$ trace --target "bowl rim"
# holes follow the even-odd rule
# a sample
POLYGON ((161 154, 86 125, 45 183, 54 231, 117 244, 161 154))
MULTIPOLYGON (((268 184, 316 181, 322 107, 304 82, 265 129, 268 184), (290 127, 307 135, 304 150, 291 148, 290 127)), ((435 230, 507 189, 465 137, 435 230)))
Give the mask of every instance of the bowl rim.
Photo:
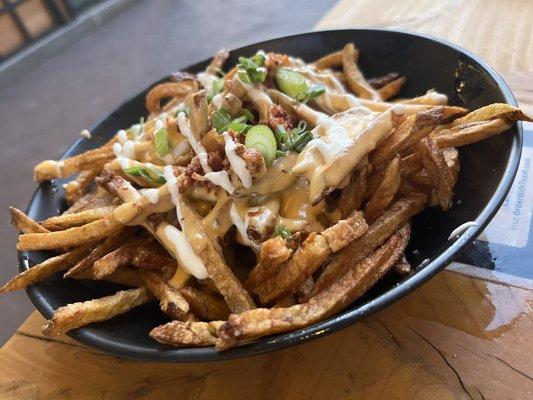
MULTIPOLYGON (((283 349, 331 334, 352 324, 359 320, 384 308, 403 297, 445 268, 460 252, 480 234, 499 209, 511 187, 519 166, 523 139, 522 124, 517 122, 505 171, 492 196, 475 220, 478 225, 469 227, 453 244, 415 274, 410 276, 388 291, 354 309, 342 311, 338 315, 292 332, 267 337, 246 345, 217 353, 213 347, 186 348, 170 347, 166 349, 144 348, 113 341, 101 337, 82 327, 67 333, 72 338, 82 343, 112 355, 137 361, 178 362, 182 363, 195 362, 220 361, 253 356, 283 349)), ((384 32, 414 37, 434 42, 454 50, 466 56, 488 73, 497 85, 507 103, 517 106, 516 100, 507 84, 499 74, 481 58, 456 44, 429 35, 393 29, 336 29, 309 31, 288 35, 284 35, 258 42, 253 42, 235 46, 232 52, 253 45, 264 45, 284 39, 340 32, 354 33, 367 32, 384 32)), ((36 286, 31 286, 26 289, 27 294, 38 311, 46 318, 52 317, 53 309, 43 302, 43 298, 36 286)), ((92 126, 98 126, 114 112, 139 95, 141 91, 122 103, 92 126)), ((62 154, 61 159, 71 152, 85 139, 79 138, 62 154)), ((22 256, 27 252, 18 252, 20 272, 29 267, 22 256)), ((29 213, 34 207, 39 187, 33 194, 26 210, 29 213)), ((208 61, 204 59, 190 64, 181 70, 189 70, 192 66, 208 61)))

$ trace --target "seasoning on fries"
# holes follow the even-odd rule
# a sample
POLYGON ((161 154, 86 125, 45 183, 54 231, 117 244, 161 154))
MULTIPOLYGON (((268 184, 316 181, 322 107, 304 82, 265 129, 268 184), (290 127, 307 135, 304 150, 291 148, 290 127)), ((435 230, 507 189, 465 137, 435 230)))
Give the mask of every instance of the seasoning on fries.
POLYGON ((368 79, 358 65, 359 51, 352 42, 310 64, 289 55, 259 52, 251 57, 239 57, 237 65, 223 72, 228 53, 221 51, 203 73, 175 73, 168 82, 158 83, 146 95, 147 115, 131 126, 120 130, 103 146, 63 160, 45 160, 34 168, 36 181, 74 177, 64 188, 69 210, 39 222, 11 207, 12 221, 20 232, 18 250, 54 250, 55 256, 22 272, 0 288, 1 293, 25 288, 61 271, 66 279, 106 280, 128 287, 110 296, 60 306, 42 329, 47 336, 63 333, 94 322, 106 320, 155 299, 171 322, 153 328, 149 335, 157 341, 176 346, 216 346, 217 351, 248 343, 265 336, 296 330, 337 314, 359 298, 387 273, 409 274, 412 269, 404 254, 410 235, 411 218, 431 205, 449 209, 460 168, 458 148, 507 131, 517 120, 532 121, 520 109, 506 104, 492 104, 473 111, 449 104, 446 95, 431 90, 411 99, 397 99, 409 77, 394 73, 368 79))

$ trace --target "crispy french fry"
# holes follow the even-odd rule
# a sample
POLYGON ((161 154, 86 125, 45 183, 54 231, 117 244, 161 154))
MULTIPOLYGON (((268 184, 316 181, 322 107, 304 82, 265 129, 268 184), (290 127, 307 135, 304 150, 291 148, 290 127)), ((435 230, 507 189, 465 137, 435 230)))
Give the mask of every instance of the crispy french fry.
POLYGON ((423 210, 427 203, 428 197, 426 194, 413 192, 394 202, 389 209, 370 226, 367 232, 336 254, 331 262, 325 269, 316 282, 311 296, 317 295, 345 270, 369 255, 372 251, 380 245, 392 234, 411 219, 411 217, 423 210))
POLYGON ((182 320, 188 312, 190 308, 186 299, 180 294, 179 290, 170 287, 162 278, 158 273, 152 271, 140 269, 139 273, 148 288, 159 301, 160 307, 163 312, 172 318, 178 320, 182 320))
POLYGON ((233 314, 229 316, 228 320, 219 327, 216 343, 217 350, 223 350, 260 337, 301 328, 312 324, 336 313, 355 301, 379 280, 396 262, 401 256, 408 242, 410 229, 406 226, 392 236, 379 248, 370 255, 346 270, 328 287, 318 295, 310 299, 308 303, 299 304, 287 308, 257 309, 245 312, 239 315, 233 314))
POLYGON ((97 188, 93 191, 85 194, 62 214, 68 214, 75 213, 94 208, 109 206, 113 205, 117 205, 117 198, 106 190, 100 187, 95 187, 97 188))
POLYGON ((260 251, 260 261, 252 270, 249 275, 245 285, 248 289, 252 290, 263 281, 277 272, 280 265, 287 260, 288 260, 292 253, 292 250, 287 245, 286 241, 280 236, 277 236, 262 243, 260 251))
POLYGON ((58 161, 51 160, 47 160, 40 163, 34 168, 34 179, 39 182, 56 178, 65 178, 77 172, 85 170, 91 170, 100 168, 106 163, 110 161, 115 157, 111 146, 107 144, 94 150, 90 150, 84 153, 58 161))
POLYGON ((501 133, 509 129, 514 124, 505 118, 495 118, 497 119, 475 122, 471 122, 454 126, 450 128, 441 130, 432 135, 439 148, 458 147, 474 143, 488 138, 501 133))
POLYGON ((503 103, 494 103, 473 111, 461 118, 455 120, 451 125, 456 126, 462 125, 468 123, 478 122, 502 118, 514 123, 519 120, 533 122, 533 119, 524 113, 519 108, 503 103))
POLYGON ((193 287, 188 286, 180 289, 180 292, 189 304, 193 313, 201 319, 210 321, 217 320, 225 320, 230 312, 229 308, 225 302, 221 297, 193 287))
POLYGON ((368 79, 368 83, 375 89, 377 90, 382 88, 388 84, 400 78, 401 78, 400 74, 396 72, 392 72, 378 77, 368 79))
POLYGON ((157 112, 161 111, 161 106, 160 104, 161 100, 165 98, 180 97, 184 98, 191 90, 193 86, 191 81, 183 81, 181 82, 168 82, 159 84, 153 87, 149 91, 146 96, 146 109, 151 113, 157 112))
POLYGON ((83 225, 100 219, 109 214, 116 206, 106 206, 82 211, 77 213, 65 214, 58 216, 49 218, 41 222, 41 225, 48 230, 54 231, 67 229, 71 227, 83 225))
POLYGON ((180 207, 185 223, 185 231, 187 234, 187 229, 191 229, 191 232, 201 233, 203 236, 203 241, 204 245, 202 251, 198 253, 205 266, 210 277, 218 290, 224 298, 231 311, 237 313, 256 307, 251 297, 225 262, 222 256, 215 248, 206 234, 197 214, 189 205, 183 202, 180 207))
POLYGON ((17 228, 20 232, 25 233, 45 233, 50 231, 43 227, 20 210, 14 207, 10 207, 11 221, 17 228))
POLYGON ((95 177, 98 176, 101 171, 100 167, 92 169, 81 171, 76 179, 64 185, 65 193, 65 197, 68 204, 74 204, 78 200, 85 194, 92 183, 95 177))
POLYGON ((182 346, 197 347, 213 346, 215 343, 218 328, 222 325, 223 321, 200 322, 190 322, 172 321, 168 323, 157 327, 150 332, 150 336, 159 342, 162 343, 180 347, 182 346))
POLYGON ((447 210, 449 207, 453 193, 453 189, 454 179, 452 174, 441 151, 437 146, 435 142, 430 136, 421 140, 416 147, 421 157, 422 162, 431 179, 437 201, 443 210, 447 210))
POLYGON ((355 61, 357 51, 353 43, 348 43, 342 50, 342 66, 348 84, 352 91, 359 97, 365 99, 377 100, 377 101, 381 100, 379 93, 368 84, 358 67, 355 61))
POLYGON ((5 293, 24 288, 40 281, 56 272, 64 270, 73 265, 90 251, 89 247, 84 246, 70 251, 66 253, 50 258, 45 261, 30 268, 17 275, 9 281, 0 289, 0 293, 5 293))
POLYGON ((312 232, 289 260, 280 267, 275 275, 264 281, 254 290, 263 304, 267 303, 273 300, 279 299, 298 289, 303 283, 327 258, 331 254, 340 250, 366 232, 368 227, 361 213, 357 211, 354 215, 346 220, 341 220, 320 234, 312 232))
POLYGON ((364 209, 365 219, 370 223, 374 222, 376 218, 383 214, 383 213, 393 200, 398 191, 401 182, 400 157, 396 156, 390 163, 388 167, 386 168, 381 182, 372 194, 364 209))
POLYGON ((304 299, 308 297, 311 293, 313 291, 314 285, 314 280, 312 276, 310 276, 304 282, 298 289, 296 293, 297 299, 300 303, 304 302, 304 299))
POLYGON ((110 252, 114 250, 131 237, 133 233, 133 228, 127 228, 110 236, 92 250, 91 253, 78 262, 64 274, 64 278, 71 277, 91 268, 95 262, 110 252))
POLYGON ((137 270, 127 267, 121 267, 112 273, 106 276, 101 279, 97 279, 94 275, 93 270, 91 269, 84 270, 70 277, 72 278, 77 279, 100 280, 119 284, 132 287, 139 287, 144 285, 144 282, 140 276, 137 270))
POLYGON ((315 61, 314 64, 317 70, 321 70, 331 68, 337 68, 342 66, 342 50, 338 50, 340 51, 333 52, 326 55, 315 61))
POLYGON ((367 182, 367 176, 368 168, 365 166, 360 168, 354 172, 347 187, 343 188, 342 191, 339 203, 339 208, 342 218, 346 218, 355 210, 359 210, 361 206, 366 190, 367 182))
POLYGON ((19 236, 19 241, 16 248, 21 251, 29 250, 55 249, 59 248, 79 246, 98 241, 103 239, 110 235, 115 233, 122 229, 123 225, 114 219, 106 217, 92 222, 88 224, 78 227, 74 227, 61 231, 23 234, 19 236))
POLYGON ((169 265, 177 265, 176 261, 170 257, 163 256, 159 254, 151 248, 138 244, 128 243, 107 254, 94 263, 93 267, 95 278, 100 279, 118 269, 119 267, 131 264, 141 269, 154 270, 161 270, 169 265))
POLYGON ((398 95, 406 81, 405 77, 402 76, 386 84, 382 87, 377 90, 377 91, 382 100, 388 100, 398 95))
POLYGON ((396 273, 403 275, 407 274, 411 272, 411 267, 404 254, 394 265, 393 268, 396 273))
POLYGON ((132 289, 118 292, 112 295, 96 299, 66 305, 57 309, 50 320, 46 321, 42 329, 44 336, 55 336, 94 322, 107 320, 124 313, 133 308, 153 300, 153 296, 146 287, 132 289))
POLYGON ((437 125, 454 116, 464 115, 466 109, 458 107, 448 107, 440 106, 412 115, 408 115, 396 128, 391 134, 370 153, 369 158, 370 163, 377 169, 382 169, 387 162, 403 151, 429 134, 437 125))

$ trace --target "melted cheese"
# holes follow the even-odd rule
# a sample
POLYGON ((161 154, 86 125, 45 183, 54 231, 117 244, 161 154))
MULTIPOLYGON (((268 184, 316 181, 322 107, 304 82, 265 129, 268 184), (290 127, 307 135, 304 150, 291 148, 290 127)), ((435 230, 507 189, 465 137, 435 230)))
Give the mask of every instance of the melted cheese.
POLYGON ((297 154, 293 152, 288 152, 285 156, 275 160, 271 167, 269 167, 268 172, 255 183, 246 193, 254 193, 264 195, 281 191, 291 187, 297 178, 297 176, 291 173, 291 171, 297 159, 297 154))

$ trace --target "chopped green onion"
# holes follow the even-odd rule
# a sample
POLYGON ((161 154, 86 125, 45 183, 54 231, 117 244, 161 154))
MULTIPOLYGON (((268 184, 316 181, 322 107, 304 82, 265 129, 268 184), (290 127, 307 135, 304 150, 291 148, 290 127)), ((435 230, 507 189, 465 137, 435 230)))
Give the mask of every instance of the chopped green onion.
POLYGON ((276 236, 280 236, 284 239, 288 239, 291 235, 292 234, 290 230, 286 227, 283 225, 277 225, 274 230, 275 237, 276 236))
POLYGON ((243 123, 247 122, 247 117, 243 115, 240 116, 236 118, 231 121, 233 123, 243 123))
POLYGON ((307 131, 299 135, 298 137, 292 144, 290 148, 292 150, 297 152, 301 152, 308 143, 313 139, 313 135, 311 131, 307 131))
POLYGON ((166 128, 161 128, 155 133, 154 137, 154 141, 156 149, 158 156, 162 158, 169 154, 171 150, 169 136, 166 128))
POLYGON ((246 108, 242 108, 241 111, 241 115, 246 117, 248 121, 254 123, 255 121, 255 117, 253 113, 248 109, 246 108))
POLYGON ((300 101, 304 99, 307 95, 308 86, 305 79, 303 75, 290 69, 284 68, 279 68, 275 75, 275 79, 276 83, 282 92, 286 94, 291 97, 300 101))
POLYGON ((264 125, 255 125, 249 129, 246 135, 245 144, 246 148, 254 148, 261 152, 267 166, 271 165, 274 160, 276 156, 277 144, 276 139, 273 132, 268 126, 264 125))
POLYGON ((286 151, 278 150, 276 150, 276 158, 284 157, 286 155, 286 151))
POLYGON ((182 104, 177 110, 176 113, 176 117, 177 117, 179 113, 183 112, 187 117, 189 116, 189 112, 188 107, 182 104))
POLYGON ((313 84, 315 85, 311 85, 308 90, 308 99, 309 99, 320 96, 321 95, 325 93, 325 89, 324 85, 320 84, 313 84))
POLYGON ((276 129, 274 133, 277 143, 279 148, 282 148, 283 144, 287 142, 288 138, 288 134, 286 130, 283 125, 277 125, 276 129))
POLYGON ((162 184, 166 183, 166 179, 161 171, 152 168, 141 166, 135 166, 124 169, 127 174, 134 176, 139 176, 153 183, 162 184))
POLYGON ((212 85, 214 94, 218 94, 218 93, 222 92, 222 91, 224 87, 224 78, 216 78, 218 79, 214 80, 212 85))
POLYGON ((238 122, 232 122, 226 126, 227 129, 231 129, 234 132, 239 133, 243 133, 247 131, 251 128, 251 126, 244 123, 238 122))
POLYGON ((211 115, 211 119, 213 128, 217 130, 219 132, 223 132, 227 125, 232 121, 231 116, 225 109, 221 108, 220 109, 216 111, 211 115))
POLYGON ((262 52, 258 52, 256 55, 250 58, 243 57, 239 57, 237 67, 237 72, 240 80, 246 83, 253 84, 262 83, 266 79, 267 71, 263 66, 266 59, 266 55, 262 52))

